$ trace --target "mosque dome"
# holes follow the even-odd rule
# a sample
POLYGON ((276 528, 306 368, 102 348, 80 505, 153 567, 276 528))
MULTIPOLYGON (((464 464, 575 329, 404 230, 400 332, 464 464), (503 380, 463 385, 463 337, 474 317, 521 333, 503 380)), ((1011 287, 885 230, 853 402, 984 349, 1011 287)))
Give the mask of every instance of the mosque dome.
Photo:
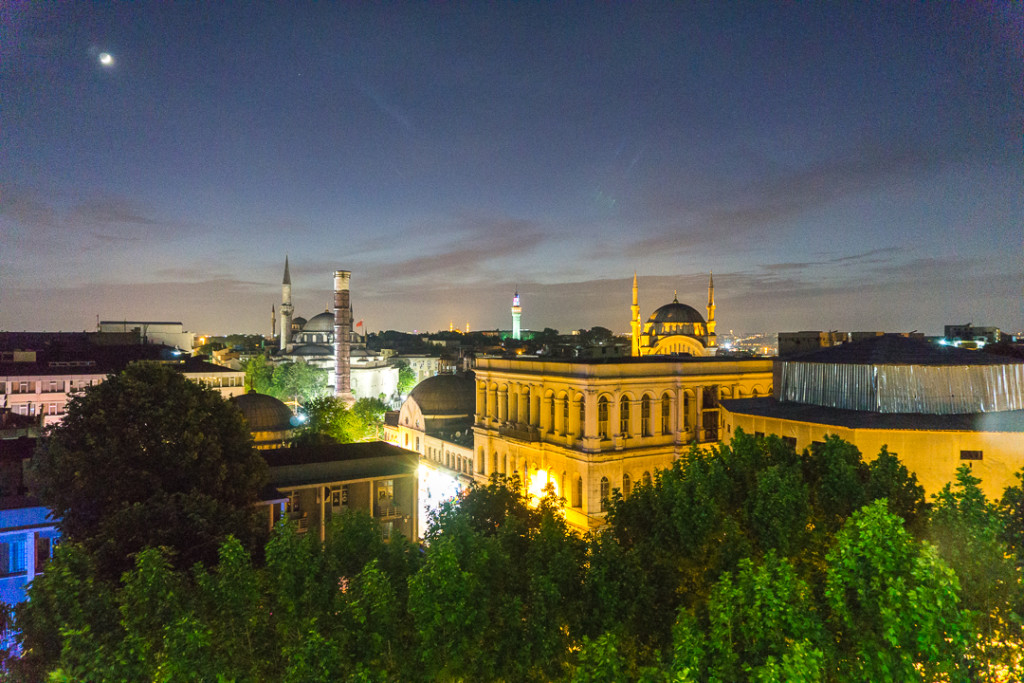
POLYGON ((294 356, 308 357, 329 355, 333 355, 334 351, 332 347, 321 344, 310 343, 294 347, 288 354, 294 356))
POLYGON ((648 322, 653 323, 705 323, 703 316, 696 310, 690 306, 674 300, 672 303, 664 305, 654 311, 648 322))
POLYGON ((278 432, 292 429, 293 413, 289 407, 277 398, 264 394, 260 394, 251 389, 248 393, 230 399, 243 415, 249 427, 249 432, 278 432))
POLYGON ((410 394, 410 399, 414 399, 424 417, 439 416, 471 415, 475 412, 476 388, 473 373, 451 375, 445 374, 428 378, 417 384, 410 394))
POLYGON ((333 333, 334 329, 335 319, 334 315, 330 311, 326 311, 311 318, 303 327, 303 332, 328 332, 333 333))
POLYGON ((306 324, 307 320, 301 316, 297 316, 292 318, 292 322, 293 326, 298 327, 300 330, 306 324))

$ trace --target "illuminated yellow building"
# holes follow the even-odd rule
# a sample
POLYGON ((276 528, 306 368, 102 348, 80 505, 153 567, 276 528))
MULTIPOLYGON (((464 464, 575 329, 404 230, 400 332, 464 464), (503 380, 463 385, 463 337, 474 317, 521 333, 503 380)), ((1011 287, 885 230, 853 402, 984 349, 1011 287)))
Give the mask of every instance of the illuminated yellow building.
POLYGON ((633 484, 650 479, 657 469, 669 467, 693 442, 710 443, 719 440, 719 399, 770 395, 771 360, 753 359, 659 357, 561 360, 479 358, 476 364, 475 465, 478 478, 493 474, 518 475, 531 493, 538 494, 549 484, 565 501, 566 521, 582 531, 601 525, 613 488, 628 496, 633 484))
POLYGON ((867 461, 875 457, 884 444, 914 473, 930 497, 954 478, 957 467, 968 463, 988 497, 1000 498, 1005 487, 1018 483, 1014 475, 1024 466, 1024 361, 930 344, 926 340, 895 335, 884 335, 787 359, 776 360, 774 397, 725 400, 722 411, 726 438, 738 428, 753 435, 777 434, 801 451, 833 434, 856 445, 867 461))

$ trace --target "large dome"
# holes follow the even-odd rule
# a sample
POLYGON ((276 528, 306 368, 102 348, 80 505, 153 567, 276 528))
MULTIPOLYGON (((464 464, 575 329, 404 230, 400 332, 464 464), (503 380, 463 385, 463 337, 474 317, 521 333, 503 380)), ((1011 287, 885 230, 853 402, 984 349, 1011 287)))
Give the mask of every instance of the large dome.
POLYGON ((472 415, 475 411, 476 391, 474 377, 472 373, 453 375, 439 375, 428 378, 417 384, 410 394, 410 398, 414 399, 424 417, 441 416, 472 415))
POLYGON ((688 305, 673 301, 672 303, 664 305, 657 309, 652 315, 648 322, 657 323, 704 323, 705 321, 702 315, 696 310, 688 305))
POLYGON ((249 427, 250 432, 269 432, 289 430, 292 426, 293 413, 286 404, 276 398, 250 390, 248 393, 230 399, 242 413, 249 427))
POLYGON ((329 332, 333 333, 335 321, 334 315, 328 311, 326 311, 311 318, 303 327, 303 332, 329 332))

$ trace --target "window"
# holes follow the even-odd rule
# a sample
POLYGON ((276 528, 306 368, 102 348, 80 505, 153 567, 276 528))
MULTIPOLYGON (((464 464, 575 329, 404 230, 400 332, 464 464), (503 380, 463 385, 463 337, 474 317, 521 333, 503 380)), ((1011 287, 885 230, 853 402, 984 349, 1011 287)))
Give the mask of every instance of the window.
POLYGON ((631 479, 628 473, 624 473, 622 480, 622 493, 624 498, 628 498, 631 490, 631 479))
POLYGON ((689 393, 684 393, 683 404, 683 429, 688 431, 690 428, 690 422, 691 398, 689 393))
POLYGON ((761 432, 755 431, 754 434, 755 439, 763 439, 764 437, 764 432, 761 432))
POLYGON ((667 393, 663 395, 661 402, 661 431, 662 435, 666 435, 670 434, 671 424, 671 396, 667 393))
POLYGON ((960 459, 970 461, 979 461, 983 459, 983 451, 979 450, 960 450, 960 459))
POLYGON ((641 400, 641 436, 650 436, 651 401, 649 396, 644 395, 641 400))
POLYGON ((607 510, 608 508, 610 493, 610 483, 607 477, 602 477, 600 483, 600 509, 602 512, 607 510))
POLYGON ((607 398, 602 396, 598 402, 598 427, 599 437, 603 440, 607 440, 609 437, 608 417, 609 409, 609 402, 607 398))
POLYGON ((623 396, 620 401, 620 433, 627 436, 630 432, 630 404, 628 396, 623 396))
POLYGON ((565 396, 560 399, 562 403, 562 434, 570 434, 569 425, 569 396, 565 396))
POLYGON ((35 562, 36 572, 39 573, 44 565, 48 562, 51 557, 51 538, 36 535, 35 544, 35 562))
POLYGON ((20 574, 26 572, 25 560, 24 543, 21 539, 16 540, 12 539, 0 544, 0 576, 6 576, 20 574))
POLYGON ((797 441, 795 437, 781 437, 783 442, 795 450, 796 449, 797 441))
POLYGON ((520 416, 520 421, 527 425, 531 424, 530 416, 531 400, 529 388, 523 392, 524 406, 525 407, 524 414, 520 416))
POLYGON ((578 477, 575 484, 572 505, 576 508, 582 507, 583 495, 583 482, 582 477, 578 477))
POLYGON ((586 411, 585 400, 582 394, 579 398, 579 433, 581 438, 585 431, 586 417, 586 411))
POLYGON ((642 476, 642 481, 644 486, 650 486, 652 482, 651 474, 647 471, 645 471, 642 476))

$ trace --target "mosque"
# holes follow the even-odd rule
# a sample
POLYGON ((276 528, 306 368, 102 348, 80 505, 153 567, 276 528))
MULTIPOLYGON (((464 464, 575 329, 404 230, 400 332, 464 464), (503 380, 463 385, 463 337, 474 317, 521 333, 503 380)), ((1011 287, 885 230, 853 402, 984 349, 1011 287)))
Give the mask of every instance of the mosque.
POLYGON ((632 353, 633 357, 648 356, 685 355, 700 357, 715 355, 716 348, 714 288, 713 275, 709 276, 707 312, 707 320, 691 306, 679 302, 677 293, 672 302, 656 309, 642 328, 638 292, 637 277, 634 272, 632 296, 631 319, 632 353))
MULTIPOLYGON (((278 350, 271 357, 276 362, 302 362, 328 371, 333 386, 338 355, 335 342, 336 314, 328 309, 308 319, 293 316, 292 292, 288 258, 286 256, 282 286, 282 302, 279 310, 280 330, 278 350)), ((392 365, 380 354, 367 350, 365 334, 361 336, 351 325, 351 305, 346 305, 350 341, 347 356, 350 374, 351 392, 355 398, 375 398, 383 395, 386 402, 398 397, 398 368, 392 365)), ((272 336, 278 320, 272 306, 272 336)), ((363 326, 360 320, 355 324, 356 328, 363 326)))

